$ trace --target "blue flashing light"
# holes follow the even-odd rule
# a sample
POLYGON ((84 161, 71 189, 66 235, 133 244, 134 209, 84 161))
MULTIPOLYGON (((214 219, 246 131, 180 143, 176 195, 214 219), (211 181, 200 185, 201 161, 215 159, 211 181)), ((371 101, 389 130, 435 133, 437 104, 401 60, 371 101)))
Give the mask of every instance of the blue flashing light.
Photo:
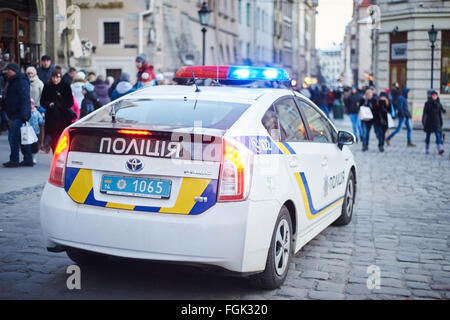
POLYGON ((249 80, 278 81, 290 81, 290 77, 286 70, 275 68, 264 68, 260 67, 238 66, 232 66, 229 68, 227 80, 240 80, 244 81, 249 80))

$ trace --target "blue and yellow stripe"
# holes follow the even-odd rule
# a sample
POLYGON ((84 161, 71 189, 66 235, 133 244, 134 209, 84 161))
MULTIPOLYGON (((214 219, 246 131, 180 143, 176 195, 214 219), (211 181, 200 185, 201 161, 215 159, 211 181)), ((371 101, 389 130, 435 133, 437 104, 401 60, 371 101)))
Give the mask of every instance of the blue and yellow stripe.
POLYGON ((207 210, 216 203, 217 187, 217 180, 190 178, 183 178, 175 205, 171 208, 163 207, 137 206, 110 202, 98 201, 94 195, 92 170, 71 168, 66 168, 66 178, 65 189, 71 199, 77 203, 81 204, 134 211, 177 214, 190 215, 195 215, 200 214, 207 210), (195 197, 205 197, 209 200, 204 203, 195 203, 195 197))
MULTIPOLYGON (((306 215, 309 221, 316 218, 325 213, 329 211, 333 208, 339 205, 344 201, 344 196, 319 209, 315 209, 312 199, 311 192, 304 172, 295 172, 295 177, 301 192, 302 198, 305 208, 306 215)), ((296 153, 288 143, 284 142, 277 143, 278 147, 282 150, 283 154, 288 155, 295 155, 296 153)))
POLYGON ((344 196, 319 209, 315 209, 312 199, 311 194, 306 177, 304 173, 300 172, 301 173, 295 173, 295 176, 300 189, 304 205, 305 205, 305 209, 308 220, 311 220, 319 216, 335 207, 340 204, 344 201, 344 196))

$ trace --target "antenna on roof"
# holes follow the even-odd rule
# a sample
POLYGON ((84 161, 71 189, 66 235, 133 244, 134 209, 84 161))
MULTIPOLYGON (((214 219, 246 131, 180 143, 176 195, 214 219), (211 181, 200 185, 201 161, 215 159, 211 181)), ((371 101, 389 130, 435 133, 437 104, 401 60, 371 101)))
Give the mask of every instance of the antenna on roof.
POLYGON ((192 79, 196 87, 195 93, 196 92, 201 92, 201 91, 198 86, 197 80, 196 80, 194 72, 192 72, 192 79))

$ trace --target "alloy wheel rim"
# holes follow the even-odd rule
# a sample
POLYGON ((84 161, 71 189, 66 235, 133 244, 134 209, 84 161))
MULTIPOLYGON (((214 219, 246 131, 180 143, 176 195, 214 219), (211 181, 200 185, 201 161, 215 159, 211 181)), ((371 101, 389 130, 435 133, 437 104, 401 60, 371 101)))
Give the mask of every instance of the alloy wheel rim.
POLYGON ((276 271, 279 276, 283 275, 288 265, 289 256, 290 252, 290 240, 291 236, 288 222, 286 220, 282 220, 278 225, 276 234, 275 243, 275 265, 276 271))
POLYGON ((346 202, 347 206, 347 215, 350 216, 351 216, 353 207, 353 185, 352 181, 350 181, 347 190, 346 202))

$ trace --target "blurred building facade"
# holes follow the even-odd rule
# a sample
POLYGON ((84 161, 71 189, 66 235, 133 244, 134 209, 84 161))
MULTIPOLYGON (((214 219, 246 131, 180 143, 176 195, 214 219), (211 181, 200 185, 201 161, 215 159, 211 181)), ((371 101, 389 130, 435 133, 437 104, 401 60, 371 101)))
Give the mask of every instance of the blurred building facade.
POLYGON ((204 2, 211 12, 206 34, 205 60, 207 65, 247 64, 257 66, 278 66, 288 69, 294 78, 300 81, 317 75, 315 29, 318 0, 274 0, 269 1, 247 0, 126 0, 0 0, 0 54, 10 61, 20 62, 24 66, 39 64, 40 57, 44 54, 50 55, 55 63, 66 69, 70 66, 116 78, 123 72, 128 72, 134 82, 136 73, 135 58, 142 52, 146 54, 149 62, 155 66, 155 72, 171 74, 182 65, 201 64, 203 56, 202 31, 198 13, 204 2))
POLYGON ((375 83, 380 88, 390 88, 394 82, 398 82, 401 86, 410 88, 409 100, 413 108, 418 108, 422 107, 427 98, 427 91, 431 86, 431 45, 428 33, 433 24, 437 34, 437 40, 435 44, 434 59, 433 88, 440 93, 441 102, 448 107, 450 103, 450 1, 427 0, 417 1, 413 0, 407 1, 395 1, 379 0, 374 2, 380 9, 381 14, 379 22, 379 28, 374 29, 374 47, 373 64, 375 83))
POLYGON ((338 87, 342 83, 341 78, 344 68, 343 60, 342 55, 342 44, 334 44, 333 46, 327 49, 317 51, 318 58, 318 62, 321 74, 325 81, 327 86, 334 89, 338 87))
POLYGON ((38 65, 41 55, 46 54, 51 56, 54 63, 63 65, 67 63, 67 28, 66 14, 67 4, 66 0, 0 0, 0 64, 4 64, 10 62, 17 62, 23 69, 30 65, 38 65))

